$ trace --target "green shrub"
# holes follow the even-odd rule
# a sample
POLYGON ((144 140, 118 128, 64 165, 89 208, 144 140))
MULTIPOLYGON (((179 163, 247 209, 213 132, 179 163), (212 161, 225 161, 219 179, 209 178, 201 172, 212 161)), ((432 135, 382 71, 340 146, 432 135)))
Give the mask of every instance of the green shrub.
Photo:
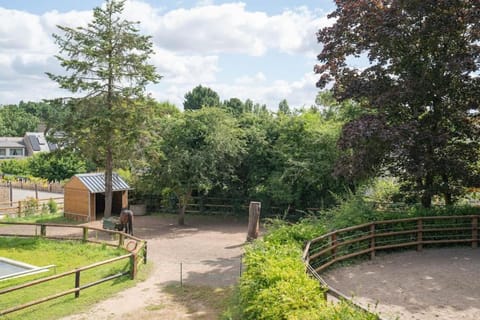
POLYGON ((34 198, 28 198, 22 202, 22 212, 24 216, 29 216, 34 215, 36 214, 38 210, 39 204, 38 200, 34 198))
POLYGON ((269 231, 264 237, 264 241, 279 244, 292 243, 298 245, 302 245, 306 242, 326 232, 327 230, 324 220, 315 217, 303 218, 299 223, 291 224, 283 220, 277 219, 270 219, 266 221, 266 226, 269 231))
POLYGON ((325 301, 323 297, 325 289, 314 279, 308 275, 301 257, 303 244, 307 241, 325 232, 326 228, 321 219, 313 218, 307 218, 296 224, 291 224, 278 220, 272 220, 268 221, 269 231, 265 237, 246 248, 244 260, 246 268, 240 280, 239 288, 236 299, 231 303, 236 304, 224 313, 224 319, 234 320, 299 320, 356 319, 360 320, 377 319, 373 316, 359 311, 346 303, 334 305, 325 301))
POLYGON ((57 202, 52 199, 49 199, 48 203, 47 203, 49 211, 49 213, 54 214, 56 214, 58 210, 58 206, 57 202))
POLYGON ((247 267, 240 281, 240 303, 243 307, 243 314, 242 319, 288 319, 287 314, 293 314, 299 310, 315 309, 320 304, 324 304, 322 289, 317 281, 313 280, 306 274, 304 265, 301 259, 301 249, 292 243, 283 245, 271 244, 260 240, 246 250, 244 262, 247 267))

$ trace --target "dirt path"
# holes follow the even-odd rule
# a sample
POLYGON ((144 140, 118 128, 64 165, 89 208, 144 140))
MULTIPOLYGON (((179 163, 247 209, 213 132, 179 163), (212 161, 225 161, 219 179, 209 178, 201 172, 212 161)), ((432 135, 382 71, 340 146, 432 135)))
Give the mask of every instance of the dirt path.
POLYGON ((480 320, 480 249, 460 248, 454 249, 428 249, 421 252, 412 251, 381 256, 371 261, 361 263, 348 267, 339 268, 324 274, 325 280, 333 287, 350 296, 363 305, 373 308, 377 305, 376 310, 386 319, 459 320, 480 320))
POLYGON ((176 226, 175 216, 140 216, 135 218, 134 234, 139 237, 148 240, 148 260, 153 263, 153 271, 148 279, 134 287, 121 292, 105 301, 100 302, 87 312, 63 318, 63 320, 102 319, 217 319, 215 315, 211 315, 207 307, 197 305, 194 312, 188 305, 184 305, 164 291, 166 284, 180 284, 180 262, 182 265, 183 283, 187 285, 204 285, 212 287, 224 287, 235 283, 239 277, 241 259, 246 233, 247 225, 245 221, 239 221, 233 218, 187 216, 187 226, 180 228, 176 226), (125 297, 136 297, 136 299, 128 299, 129 304, 125 304, 125 297))

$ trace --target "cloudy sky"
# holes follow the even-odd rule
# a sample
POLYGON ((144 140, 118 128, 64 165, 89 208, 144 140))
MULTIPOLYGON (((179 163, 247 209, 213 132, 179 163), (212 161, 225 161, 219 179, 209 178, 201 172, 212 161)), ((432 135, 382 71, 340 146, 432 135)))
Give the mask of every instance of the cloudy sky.
MULTIPOLYGON (((293 108, 312 105, 318 90, 314 87, 317 77, 312 70, 321 47, 316 41, 315 33, 319 28, 331 24, 325 16, 335 8, 332 0, 315 1, 311 0, 278 0, 274 1, 244 0, 240 2, 213 0, 187 0, 183 1, 151 0, 127 0, 124 14, 127 19, 140 22, 141 32, 152 36, 156 52, 151 61, 163 77, 159 84, 148 87, 148 91, 158 100, 172 102, 181 107, 186 93, 199 84, 209 87, 218 92, 222 100, 234 97, 267 104, 271 110, 276 110, 279 102, 285 98, 293 108)), ((57 25, 76 27, 87 23, 92 18, 92 8, 102 5, 102 0, 0 0, 0 104, 15 104, 21 101, 38 101, 44 98, 68 96, 68 92, 59 90, 56 84, 48 79, 44 72, 62 73, 57 61, 53 56, 59 52, 51 35, 58 32, 57 25)))

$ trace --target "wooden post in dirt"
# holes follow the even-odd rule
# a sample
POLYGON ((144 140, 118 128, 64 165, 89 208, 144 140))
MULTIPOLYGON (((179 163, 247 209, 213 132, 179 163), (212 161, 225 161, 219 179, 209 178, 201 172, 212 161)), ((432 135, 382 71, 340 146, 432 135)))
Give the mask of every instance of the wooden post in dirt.
POLYGON ((423 247, 423 222, 422 218, 418 218, 417 223, 417 251, 422 251, 423 247))
POLYGON ((478 246, 478 216, 477 218, 476 216, 472 218, 472 248, 477 248, 478 246))
POLYGON ((259 232, 259 221, 261 209, 261 202, 255 202, 251 201, 249 207, 249 219, 248 224, 247 241, 252 241, 258 238, 259 232))

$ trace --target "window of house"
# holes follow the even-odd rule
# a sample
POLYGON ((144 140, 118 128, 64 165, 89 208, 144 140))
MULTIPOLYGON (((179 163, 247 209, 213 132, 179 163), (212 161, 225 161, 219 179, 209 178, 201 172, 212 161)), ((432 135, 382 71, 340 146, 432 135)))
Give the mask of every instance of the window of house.
POLYGON ((4 148, 0 148, 0 156, 6 156, 6 149, 4 148))
POLYGON ((13 156, 23 156, 23 149, 21 148, 12 148, 8 151, 10 151, 10 155, 13 156))

